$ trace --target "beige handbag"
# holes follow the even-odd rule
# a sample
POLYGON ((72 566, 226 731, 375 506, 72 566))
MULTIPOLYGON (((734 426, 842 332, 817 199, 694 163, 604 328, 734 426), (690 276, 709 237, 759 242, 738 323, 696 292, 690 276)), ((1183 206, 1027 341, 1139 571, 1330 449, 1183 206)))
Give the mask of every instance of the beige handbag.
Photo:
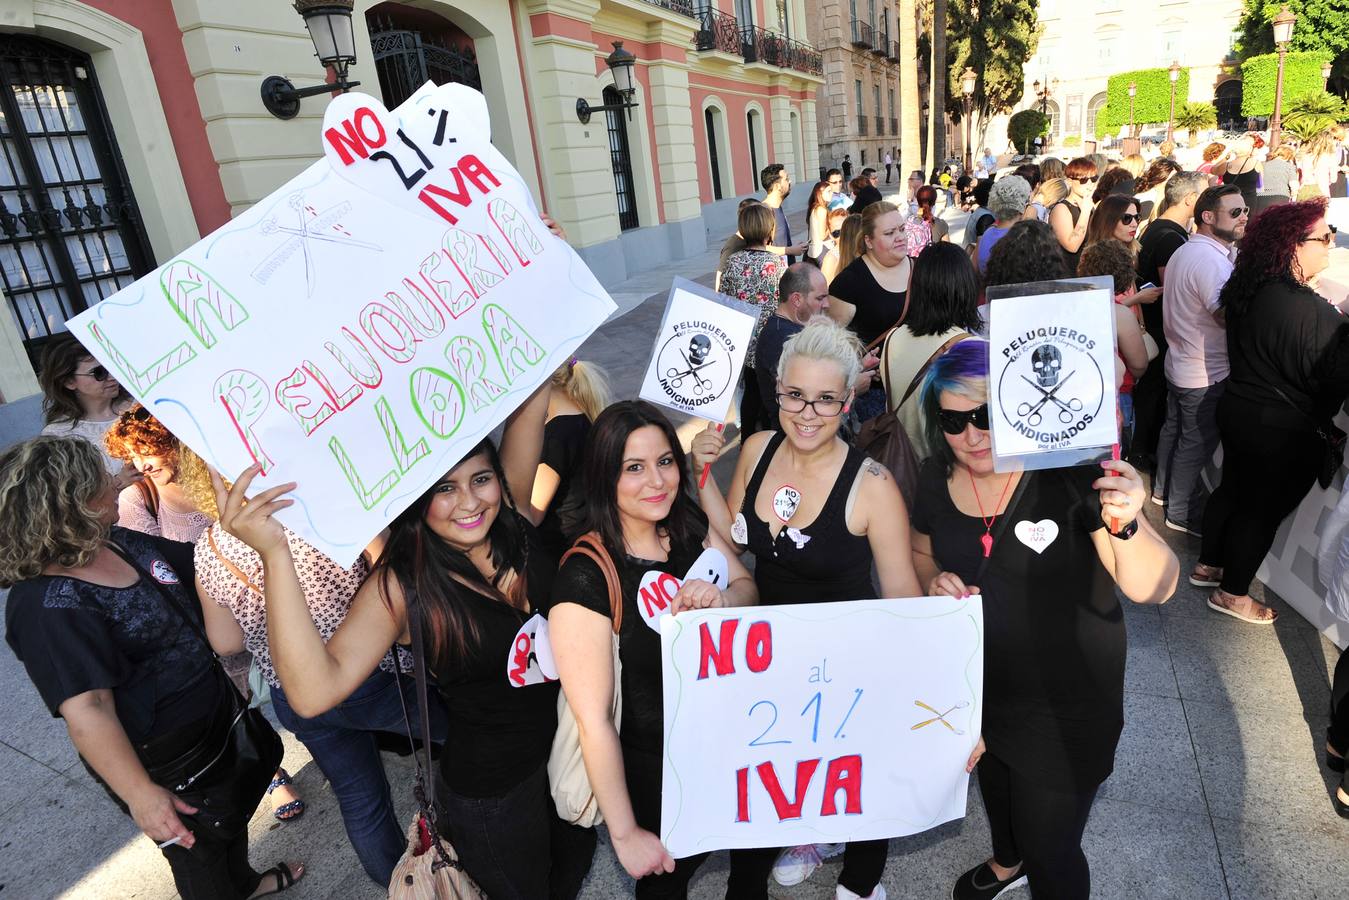
MULTIPOLYGON (((559 693, 558 724, 547 766, 551 791, 559 816, 567 822, 585 827, 591 827, 602 822, 602 816, 586 771, 580 743, 579 727, 564 693, 559 693)), ((618 572, 598 533, 593 531, 579 537, 562 558, 563 563, 573 555, 586 556, 598 565, 605 579, 612 618, 612 646, 613 682, 611 716, 615 729, 619 728, 621 717, 621 665, 619 653, 619 632, 622 624, 623 606, 618 572)))

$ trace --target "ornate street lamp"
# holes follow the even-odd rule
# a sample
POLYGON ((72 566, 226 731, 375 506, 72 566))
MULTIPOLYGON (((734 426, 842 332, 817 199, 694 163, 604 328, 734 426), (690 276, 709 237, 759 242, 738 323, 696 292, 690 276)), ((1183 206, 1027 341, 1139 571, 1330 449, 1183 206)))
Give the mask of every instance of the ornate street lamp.
POLYGON ((1281 110, 1285 60, 1297 17, 1284 5, 1272 21, 1272 31, 1278 54, 1275 101, 1272 117, 1270 121, 1270 151, 1279 147, 1281 136, 1281 110))
POLYGON ((1128 87, 1129 105, 1129 131, 1130 137, 1136 137, 1135 123, 1134 118, 1134 107, 1137 90, 1136 82, 1131 82, 1128 87))
POLYGON ((322 65, 334 68, 335 81, 297 90, 289 79, 276 75, 268 76, 261 84, 261 96, 265 108, 279 119, 292 119, 298 114, 301 99, 339 91, 345 92, 361 83, 347 81, 348 69, 356 60, 352 15, 354 0, 295 0, 293 7, 303 18, 317 56, 322 65))
POLYGON ((1168 74, 1170 83, 1170 111, 1167 132, 1167 141, 1173 141, 1174 135, 1174 130, 1176 94, 1176 87, 1179 77, 1181 71, 1181 67, 1177 61, 1173 61, 1168 70, 1168 74))
POLYGON ((968 175, 972 167, 971 146, 971 131, 972 99, 976 88, 978 73, 968 65, 961 76, 961 88, 963 101, 964 123, 964 174, 968 175))
POLYGON ((614 49, 605 61, 614 78, 614 86, 622 99, 619 103, 592 106, 583 98, 576 100, 576 110, 579 121, 583 124, 588 124, 592 113, 603 111, 613 111, 628 110, 628 118, 631 119, 631 109, 638 105, 631 100, 636 90, 634 78, 635 55, 624 49, 622 41, 612 41, 614 49))

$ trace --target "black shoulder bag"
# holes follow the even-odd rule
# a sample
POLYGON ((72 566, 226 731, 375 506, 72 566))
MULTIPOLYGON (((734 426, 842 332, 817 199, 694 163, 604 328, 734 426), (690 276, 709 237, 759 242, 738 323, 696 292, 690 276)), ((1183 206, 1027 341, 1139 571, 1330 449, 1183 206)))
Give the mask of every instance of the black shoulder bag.
POLYGON ((1343 465, 1346 445, 1347 434, 1332 422, 1321 423, 1300 408, 1276 385, 1271 385, 1275 392, 1292 408, 1303 416, 1313 427, 1317 435, 1323 441, 1323 452, 1317 474, 1317 481, 1321 488, 1328 489, 1333 481, 1336 474, 1343 465))
POLYGON ((138 573, 143 582, 156 587, 166 602, 190 627, 212 658, 215 674, 224 682, 226 701, 213 712, 211 725, 197 745, 171 759, 152 761, 154 741, 136 747, 138 754, 145 750, 142 761, 152 781, 165 788, 199 811, 193 815, 179 814, 193 832, 204 831, 215 839, 228 840, 245 830, 283 757, 282 741, 260 710, 251 708, 225 672, 201 625, 166 587, 143 568, 129 553, 113 543, 109 546, 138 573))

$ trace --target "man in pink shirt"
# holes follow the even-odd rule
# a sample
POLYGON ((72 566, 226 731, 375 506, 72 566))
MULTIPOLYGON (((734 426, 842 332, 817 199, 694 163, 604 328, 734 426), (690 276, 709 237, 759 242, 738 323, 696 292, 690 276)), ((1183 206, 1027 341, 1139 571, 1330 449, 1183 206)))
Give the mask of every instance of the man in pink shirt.
POLYGON ((1236 243, 1244 234, 1249 211, 1237 185, 1222 185, 1205 189, 1194 206, 1195 234, 1171 256, 1167 266, 1163 298, 1163 324, 1168 346, 1165 367, 1168 395, 1166 420, 1159 439, 1157 468, 1153 486, 1153 501, 1166 506, 1165 524, 1170 528, 1198 537, 1206 499, 1200 473, 1220 443, 1215 413, 1229 372, 1226 329, 1219 303, 1219 294, 1232 271, 1236 243))

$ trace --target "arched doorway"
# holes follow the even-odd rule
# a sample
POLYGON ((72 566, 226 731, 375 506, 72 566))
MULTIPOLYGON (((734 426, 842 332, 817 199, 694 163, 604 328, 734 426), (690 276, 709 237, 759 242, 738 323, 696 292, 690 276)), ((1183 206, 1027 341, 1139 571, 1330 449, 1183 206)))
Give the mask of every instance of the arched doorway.
POLYGON ((392 3, 381 3, 367 12, 367 25, 370 35, 373 61, 385 105, 389 110, 399 105, 428 80, 438 85, 450 82, 462 83, 478 90, 482 89, 473 39, 455 24, 432 12, 392 3))
POLYGON ((1241 79, 1231 79, 1219 85, 1215 93, 1214 103, 1219 130, 1243 130, 1247 121, 1241 112, 1243 89, 1241 79))
POLYGON ((1061 130, 1062 124, 1062 119, 1059 106, 1057 102, 1053 100, 1048 100, 1043 109, 1049 120, 1048 139, 1050 143, 1057 142, 1062 136, 1061 130))
MULTIPOLYGON (((628 135, 623 116, 623 109, 608 109, 605 114, 610 155, 621 231, 638 228, 639 222, 628 135)), ((625 100, 613 86, 604 88, 603 97, 605 105, 620 107, 625 100)))
POLYGON ((1101 92, 1092 97, 1088 104, 1086 122, 1086 136, 1088 140, 1096 139, 1098 135, 1098 124, 1100 115, 1108 103, 1108 96, 1107 92, 1101 92))
POLYGON ((132 283, 155 266, 116 143, 89 55, 36 37, 0 33, 0 282, 30 358, 35 362, 48 338, 65 330, 65 320, 132 283))
POLYGON ((724 197, 722 171, 722 162, 720 152, 723 127, 723 119, 721 111, 718 107, 709 105, 704 109, 705 127, 705 134, 708 146, 711 179, 713 196, 713 200, 720 200, 724 197))

